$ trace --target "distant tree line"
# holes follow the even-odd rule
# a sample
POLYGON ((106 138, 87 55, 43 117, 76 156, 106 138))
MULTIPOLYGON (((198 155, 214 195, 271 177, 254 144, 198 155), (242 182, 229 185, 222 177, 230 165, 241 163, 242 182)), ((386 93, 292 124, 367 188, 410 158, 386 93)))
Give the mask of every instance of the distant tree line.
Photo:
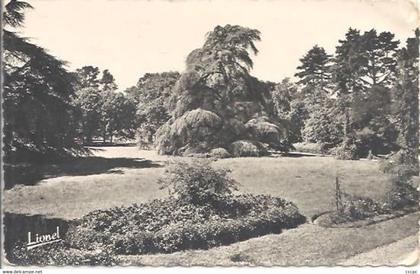
POLYGON ((329 54, 317 44, 300 59, 295 82, 288 78, 278 83, 261 81, 249 74, 253 64, 252 55, 259 53, 254 43, 260 40, 260 31, 233 25, 217 26, 208 34, 202 47, 194 50, 187 56, 185 72, 147 73, 140 77, 136 86, 120 91, 110 71, 88 65, 69 73, 64 63, 11 30, 21 26, 24 21, 24 9, 32 7, 23 1, 12 0, 7 3, 3 12, 4 25, 4 145, 7 162, 28 161, 84 153, 83 145, 94 142, 113 143, 116 138, 138 139, 141 147, 156 148, 163 154, 178 154, 207 152, 213 149, 223 149, 243 155, 262 155, 266 149, 287 150, 296 142, 318 143, 327 152, 349 159, 399 152, 400 161, 417 163, 418 131, 418 58, 419 30, 401 48, 393 33, 373 30, 363 32, 350 28, 343 39, 339 40, 334 54, 329 54))
MULTIPOLYGON (((414 37, 408 39, 404 47, 399 48, 399 42, 390 31, 378 33, 375 29, 362 33, 358 30, 350 28, 343 39, 339 41, 334 55, 330 55, 321 47, 316 45, 301 58, 296 76, 298 80, 295 84, 289 79, 282 80, 272 92, 274 101, 278 115, 290 121, 290 142, 309 142, 322 144, 325 150, 331 150, 345 158, 353 159, 373 155, 387 154, 402 150, 417 154, 418 140, 418 61, 419 30, 415 30, 414 37)), ((412 160, 416 162, 417 156, 411 155, 412 160)))

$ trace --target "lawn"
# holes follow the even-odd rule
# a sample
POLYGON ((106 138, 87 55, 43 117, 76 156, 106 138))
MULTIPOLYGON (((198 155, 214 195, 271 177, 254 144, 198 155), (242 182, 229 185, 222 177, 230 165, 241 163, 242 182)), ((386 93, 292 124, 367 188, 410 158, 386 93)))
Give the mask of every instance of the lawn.
MULTIPOLYGON (((175 157, 159 156, 153 151, 145 151, 132 147, 107 147, 96 149, 92 157, 45 168, 48 178, 32 186, 18 185, 11 189, 5 191, 4 198, 5 212, 25 214, 39 214, 68 220, 80 217, 93 210, 142 202, 168 195, 166 191, 160 190, 156 182, 163 172, 166 162, 175 157)), ((350 262, 355 257, 354 261, 365 262, 363 254, 380 254, 385 247, 403 239, 403 244, 396 244, 399 256, 411 252, 416 244, 418 213, 359 228, 324 228, 308 223, 276 235, 268 235, 229 245, 205 250, 186 251, 169 254, 120 257, 127 263, 153 265, 213 265, 217 264, 230 265, 234 264, 269 265, 323 265, 350 262)), ((239 191, 279 196, 295 203, 303 214, 310 219, 313 215, 334 209, 335 178, 338 177, 345 192, 379 199, 390 188, 390 182, 378 169, 378 161, 337 161, 330 157, 263 157, 261 158, 234 158, 215 161, 214 166, 231 168, 233 177, 240 183, 239 191)))
MULTIPOLYGON (((42 214, 47 216, 68 219, 78 218, 93 210, 142 202, 167 195, 166 191, 161 191, 156 183, 163 170, 166 161, 175 157, 158 156, 154 151, 139 150, 134 147, 106 147, 95 148, 93 157, 63 164, 46 170, 52 170, 51 178, 45 179, 33 186, 25 186, 17 185, 12 189, 5 191, 5 212, 28 214, 42 214)), ((215 166, 231 168, 233 177, 240 183, 239 191, 266 194, 283 197, 296 203, 303 215, 309 216, 332 209, 334 204, 335 177, 338 176, 344 190, 350 193, 379 198, 389 187, 389 183, 385 176, 378 171, 378 162, 372 161, 337 161, 330 157, 307 157, 285 158, 264 157, 260 158, 236 158, 219 160, 214 163, 215 166)))

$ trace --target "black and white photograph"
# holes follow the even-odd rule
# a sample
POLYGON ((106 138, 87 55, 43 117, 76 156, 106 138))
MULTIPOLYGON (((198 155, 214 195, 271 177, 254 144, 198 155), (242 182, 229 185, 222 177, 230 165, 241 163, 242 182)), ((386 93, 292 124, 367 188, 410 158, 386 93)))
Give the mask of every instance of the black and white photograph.
MULTIPOLYGON (((143 267, 259 267, 344 267, 399 266, 417 270, 419 254, 419 70, 420 8, 417 0, 171 0, 2 0, 1 116, 2 122, 2 233, 1 268, 11 270, 26 267, 48 272, 49 267, 73 268, 79 266, 123 271, 121 266, 143 267)), ((401 270, 396 273, 415 274, 416 270, 401 270)))

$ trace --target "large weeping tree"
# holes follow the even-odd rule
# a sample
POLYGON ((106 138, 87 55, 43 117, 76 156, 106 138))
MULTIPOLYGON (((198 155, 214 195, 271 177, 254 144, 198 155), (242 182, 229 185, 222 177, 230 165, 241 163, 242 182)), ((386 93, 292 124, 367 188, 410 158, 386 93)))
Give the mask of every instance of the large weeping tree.
POLYGON ((172 101, 171 119, 158 130, 156 140, 159 153, 166 154, 204 153, 216 148, 223 148, 237 156, 256 155, 264 154, 266 146, 270 146, 279 149, 286 149, 287 132, 283 123, 275 120, 268 113, 272 113, 269 102, 269 84, 262 82, 251 76, 249 72, 253 65, 251 54, 259 53, 254 43, 260 40, 260 31, 235 25, 216 26, 214 30, 208 33, 203 47, 193 50, 186 59, 186 69, 176 84, 172 101))
POLYGON ((11 0, 6 4, 3 12, 4 28, 3 32, 4 50, 4 90, 3 95, 4 105, 4 148, 6 162, 38 161, 44 157, 56 156, 80 151, 74 141, 75 133, 74 128, 73 110, 70 104, 70 97, 73 93, 72 82, 72 76, 65 70, 63 62, 50 55, 42 48, 30 43, 25 39, 17 35, 14 30, 22 25, 24 21, 24 10, 32 7, 27 3, 21 1, 11 0))

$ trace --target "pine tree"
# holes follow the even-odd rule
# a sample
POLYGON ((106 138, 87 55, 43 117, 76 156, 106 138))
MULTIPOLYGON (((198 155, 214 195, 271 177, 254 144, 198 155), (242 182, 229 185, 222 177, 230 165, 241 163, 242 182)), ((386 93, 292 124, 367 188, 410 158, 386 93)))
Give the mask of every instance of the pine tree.
POLYGON ((302 85, 311 87, 313 89, 318 89, 327 93, 328 93, 331 87, 331 76, 330 67, 331 55, 327 54, 324 48, 323 48, 316 45, 306 53, 304 57, 300 59, 301 65, 296 68, 300 71, 294 75, 301 79, 297 83, 302 85))
POLYGON ((415 32, 415 37, 407 39, 406 46, 399 51, 397 62, 397 82, 393 89, 395 121, 398 127, 399 132, 397 142, 400 150, 396 158, 398 164, 410 166, 416 175, 419 171, 418 149, 419 143, 419 68, 419 44, 420 32, 417 28, 415 32))

